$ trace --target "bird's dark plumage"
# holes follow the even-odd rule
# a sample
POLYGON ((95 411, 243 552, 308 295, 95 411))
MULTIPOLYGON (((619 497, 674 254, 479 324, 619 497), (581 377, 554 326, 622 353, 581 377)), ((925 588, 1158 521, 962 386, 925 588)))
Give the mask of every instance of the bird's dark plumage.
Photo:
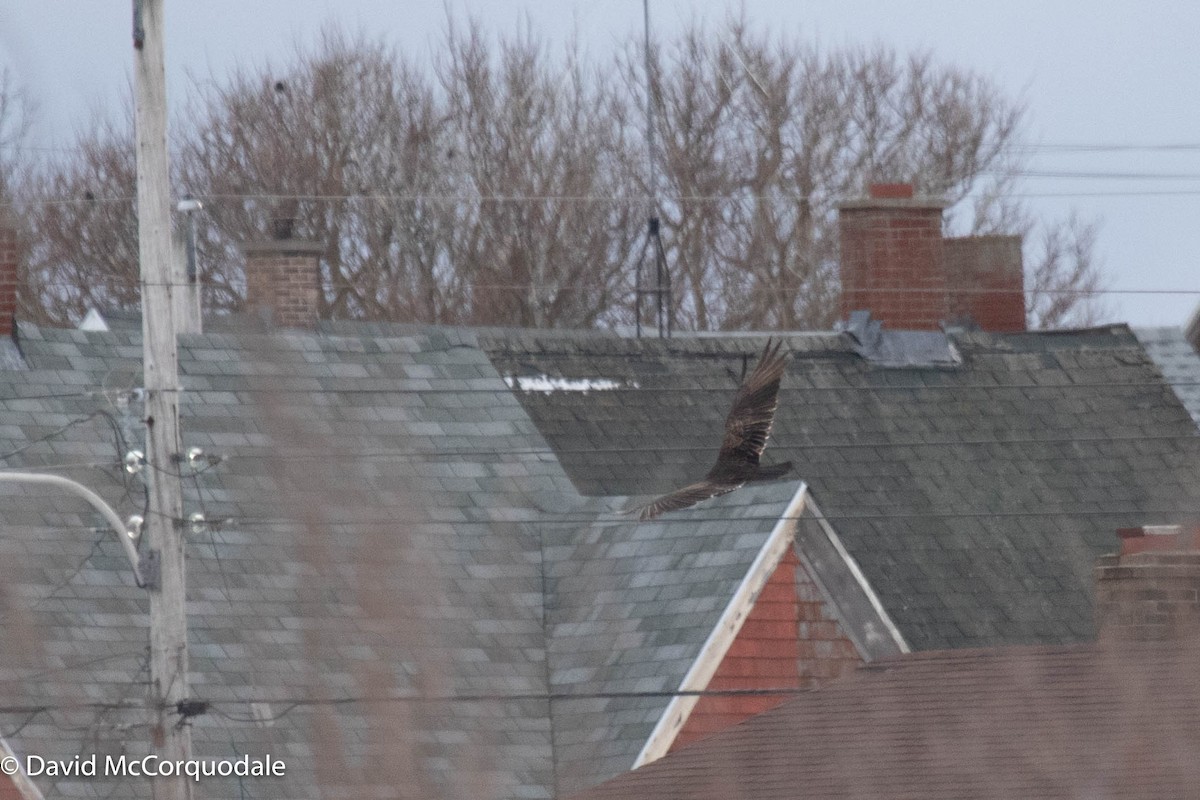
POLYGON ((634 511, 643 522, 664 513, 689 507, 703 500, 733 491, 750 481, 776 479, 787 473, 791 467, 790 462, 761 467, 759 460, 769 438, 777 405, 781 378, 786 364, 786 355, 779 353, 783 342, 773 343, 769 340, 755 368, 739 389, 725 423, 725 434, 716 462, 703 480, 658 498, 634 511))

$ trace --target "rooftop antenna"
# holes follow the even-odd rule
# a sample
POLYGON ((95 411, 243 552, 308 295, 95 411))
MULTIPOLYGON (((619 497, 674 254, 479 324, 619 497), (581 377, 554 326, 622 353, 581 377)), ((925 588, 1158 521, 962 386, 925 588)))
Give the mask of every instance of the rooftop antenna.
POLYGON ((660 221, 658 210, 654 104, 650 34, 649 0, 643 0, 644 22, 644 49, 646 88, 646 133, 649 195, 648 200, 649 209, 647 233, 636 267, 635 280, 635 313, 637 338, 642 338, 642 301, 644 295, 653 295, 655 299, 656 321, 659 338, 670 338, 672 325, 672 289, 660 233, 660 221), (643 272, 650 253, 654 261, 655 281, 653 288, 643 287, 643 272))

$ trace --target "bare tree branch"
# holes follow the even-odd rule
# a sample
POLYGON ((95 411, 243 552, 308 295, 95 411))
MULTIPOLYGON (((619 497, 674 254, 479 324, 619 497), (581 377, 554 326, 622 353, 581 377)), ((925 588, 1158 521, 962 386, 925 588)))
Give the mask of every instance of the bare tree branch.
MULTIPOLYGON (((378 41, 327 28, 312 48, 299 48, 287 64, 195 82, 178 151, 178 189, 209 200, 198 247, 209 309, 239 310, 245 292, 239 243, 271 234, 274 217, 295 217, 294 235, 325 244, 323 315, 340 318, 544 327, 612 326, 633 321, 633 266, 640 253, 651 194, 659 194, 663 236, 673 278, 676 325, 692 329, 823 328, 835 321, 838 291, 836 205, 876 181, 912 181, 921 191, 953 202, 946 228, 1025 235, 1033 325, 1061 325, 1096 319, 1103 312, 1093 293, 1102 285, 1095 256, 1096 226, 1074 219, 1039 222, 1013 192, 1024 164, 1017 145, 1026 110, 977 73, 937 63, 927 52, 902 55, 883 46, 831 50, 758 31, 736 16, 715 27, 694 24, 673 41, 652 45, 650 87, 658 112, 658 186, 651 186, 644 140, 645 60, 632 42, 613 62, 588 67, 575 44, 559 54, 533 32, 493 40, 477 22, 448 24, 440 57, 429 67, 417 66, 378 41)), ((92 207, 78 198, 131 196, 131 159, 122 128, 109 124, 80 138, 80 152, 40 172, 31 196, 76 202, 31 206, 41 243, 31 262, 39 300, 53 319, 75 319, 90 304, 129 305, 137 301, 129 257, 132 220, 121 202, 92 207)), ((0 113, 12 87, 0 83, 0 113)))

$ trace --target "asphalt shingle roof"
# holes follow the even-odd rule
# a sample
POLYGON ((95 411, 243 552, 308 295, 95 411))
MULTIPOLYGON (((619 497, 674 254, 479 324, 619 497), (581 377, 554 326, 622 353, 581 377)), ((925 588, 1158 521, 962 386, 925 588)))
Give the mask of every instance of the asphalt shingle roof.
POLYGON ((798 487, 794 481, 748 487, 737 499, 727 495, 707 509, 692 509, 649 524, 635 524, 610 513, 584 531, 564 529, 547 549, 551 689, 556 693, 587 691, 623 695, 652 694, 579 700, 560 704, 555 717, 561 722, 555 744, 562 792, 576 791, 630 768, 671 698, 667 693, 677 689, 798 487))
MULTIPOLYGON (((668 698, 605 696, 676 688, 798 485, 790 481, 728 496, 715 505, 727 519, 631 524, 622 498, 599 501, 580 497, 522 406, 468 330, 337 324, 314 334, 266 334, 234 326, 181 340, 183 442, 225 459, 183 479, 186 516, 200 510, 215 526, 188 534, 190 694, 213 705, 194 721, 195 751, 204 757, 270 753, 289 764, 284 781, 212 782, 204 790, 213 796, 285 797, 386 795, 397 781, 428 773, 441 796, 543 798, 589 786, 630 768, 668 698), (386 699, 415 692, 456 699, 414 704, 386 699), (405 734, 422 755, 405 762, 405 734)), ((0 710, 0 729, 16 749, 51 759, 86 753, 146 753, 147 595, 135 586, 121 547, 88 507, 74 497, 0 482, 0 570, 6 641, 0 661, 0 710)), ((117 467, 122 451, 143 441, 139 331, 126 325, 101 334, 21 325, 25 368, 0 373, 0 448, 7 466, 66 473, 98 491, 124 516, 142 511, 142 483, 117 467)), ((93 796, 90 780, 41 781, 49 796, 93 796)), ((145 781, 105 782, 99 791, 144 797, 145 781)))
POLYGON ((1194 420, 1200 423, 1200 356, 1186 339, 1183 329, 1176 327, 1138 327, 1133 331, 1150 356, 1158 366, 1194 420))
MULTIPOLYGON (((536 533, 525 525, 535 494, 572 491, 554 460, 523 454, 545 445, 481 352, 452 335, 401 338, 228 334, 187 337, 181 347, 183 442, 227 459, 184 483, 187 511, 230 522, 189 541, 189 624, 193 695, 218 705, 195 723, 196 750, 207 755, 272 752, 293 766, 286 784, 251 787, 255 796, 309 796, 319 748, 312 733, 325 711, 294 702, 412 692, 432 680, 440 694, 544 696, 547 687, 541 574, 536 533), (260 717, 280 717, 267 728, 254 725, 251 701, 261 702, 260 717), (469 452, 446 459, 436 453, 446 447, 469 452)), ((5 509, 4 546, 16 555, 6 575, 8 596, 25 598, 26 632, 53 673, 8 670, 7 705, 55 703, 65 696, 108 703, 142 698, 148 607, 111 535, 80 534, 94 519, 74 498, 5 486, 21 499, 5 509)), ((131 441, 141 437, 140 403, 124 401, 121 390, 138 384, 139 336, 134 332, 91 334, 23 327, 22 344, 31 370, 4 375, 6 398, 1 407, 5 450, 14 449, 98 408, 111 413, 131 441)), ((550 726, 544 702, 525 700, 442 704, 422 714, 418 735, 453 763, 470 763, 499 796, 550 796, 550 726)), ((116 461, 114 437, 102 417, 71 428, 8 463, 57 465, 70 461, 116 461)), ((350 760, 377 746, 385 711, 360 702, 335 715, 350 760)), ((17 747, 43 756, 81 749, 78 741, 62 737, 63 716, 43 713, 14 738, 17 747)), ((115 468, 60 469, 99 489, 125 514, 140 510, 140 488, 125 488, 115 468)), ((105 713, 93 720, 81 711, 86 734, 135 751, 146 746, 145 728, 121 729, 135 713, 105 713)), ((55 790, 69 796, 87 787, 61 784, 55 790)), ((148 787, 134 784, 119 791, 134 794, 148 787)))
MULTIPOLYGON (((959 366, 885 368, 864 359, 843 335, 788 336, 792 353, 769 459, 796 461, 796 479, 751 487, 644 526, 618 513, 639 496, 667 490, 706 471, 740 376, 762 349, 762 336, 636 342, 590 332, 556 334, 337 323, 313 333, 265 333, 230 323, 181 342, 183 442, 226 460, 184 480, 185 508, 220 523, 189 538, 189 615, 193 696, 215 703, 194 725, 196 751, 203 755, 272 752, 290 763, 284 782, 212 784, 211 794, 289 797, 384 794, 400 777, 431 773, 441 795, 541 798, 576 791, 628 769, 684 675, 802 479, 910 642, 916 648, 1080 640, 1091 635, 1090 572, 1095 555, 1111 548, 1114 527, 1171 521, 1196 509, 1200 474, 1196 428, 1134 337, 1123 327, 1060 334, 956 335, 959 366), (575 391, 513 391, 505 377, 572 377, 575 391), (401 731, 416 732, 417 761, 397 759, 401 731), (453 699, 416 704, 386 699, 417 691, 453 699)), ((119 545, 80 500, 0 482, 0 570, 6 641, 0 664, 0 708, 0 730, 18 750, 49 756, 145 750, 146 594, 135 587, 119 545)), ((98 334, 22 326, 20 360, 0 373, 0 450, 8 467, 52 468, 101 492, 124 515, 142 510, 141 483, 118 468, 118 437, 134 447, 142 440, 139 331, 129 325, 98 334)), ((51 796, 91 796, 88 782, 68 779, 50 783, 51 796)), ((101 788, 137 797, 145 784, 101 788)))
POLYGON ((930 800, 1033 798, 1177 799, 1194 798, 1200 779, 1200 689, 1195 648, 1141 645, 1135 648, 1079 646, 965 650, 919 654, 878 663, 836 683, 812 691, 640 769, 575 796, 573 800, 769 800, 798 796, 843 800, 862 798, 926 798, 930 800))
MULTIPOLYGON (((1016 334, 959 333, 949 337, 961 364, 900 368, 877 366, 858 354, 849 335, 787 336, 792 359, 783 380, 775 428, 764 459, 791 460, 913 649, 1082 641, 1092 637, 1091 572, 1095 557, 1112 548, 1115 527, 1170 521, 1200 508, 1200 443, 1194 423, 1127 327, 1115 326, 1087 331, 1016 334)), ((678 338, 671 340, 551 340, 531 335, 488 338, 484 344, 502 375, 609 379, 627 390, 519 394, 522 401, 578 489, 588 495, 656 494, 702 477, 719 444, 724 418, 742 373, 761 352, 766 337, 678 338)))

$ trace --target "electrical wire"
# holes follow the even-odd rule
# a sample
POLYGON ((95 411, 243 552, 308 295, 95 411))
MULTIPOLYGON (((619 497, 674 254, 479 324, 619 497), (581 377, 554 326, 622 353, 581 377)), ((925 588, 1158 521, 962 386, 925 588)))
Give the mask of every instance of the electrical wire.
MULTIPOLYGON (((259 450, 244 452, 232 451, 229 457, 248 458, 269 458, 275 463, 340 460, 359 461, 375 460, 448 459, 470 457, 505 458, 527 456, 615 455, 620 454, 706 453, 714 450, 712 443, 693 445, 673 445, 617 447, 471 448, 420 449, 416 447, 399 449, 367 451, 355 453, 332 453, 322 450, 307 452, 289 451, 285 448, 277 448, 269 454, 259 450)), ((851 441, 827 442, 806 440, 797 442, 776 434, 771 441, 772 450, 846 450, 912 448, 970 448, 996 446, 1052 445, 1168 441, 1190 444, 1200 444, 1200 430, 1190 430, 1184 433, 1053 437, 1043 436, 996 438, 851 441)), ((113 467, 109 462, 79 462, 74 464, 52 464, 36 469, 59 470, 71 467, 113 467)), ((182 471, 163 468, 146 462, 146 468, 179 479, 186 477, 182 471)), ((57 496, 25 494, 21 497, 32 499, 46 499, 57 496)), ((1093 458, 1092 454, 1082 454, 1079 458, 1093 458)), ((207 472, 210 467, 195 473, 207 472)))
POLYGON ((100 469, 104 470, 119 466, 119 463, 100 461, 86 461, 82 462, 57 462, 46 464, 38 464, 0 467, 0 473, 13 472, 37 472, 87 468, 100 469))
MULTIPOLYGON (((123 704, 128 701, 131 690, 139 686, 148 687, 149 679, 150 647, 146 647, 143 652, 139 668, 114 703, 123 704), (139 679, 144 673, 147 677, 146 681, 139 683, 139 679)), ((103 722, 110 709, 98 709, 90 725, 81 726, 81 732, 86 732, 89 736, 97 739, 103 728, 103 722)), ((79 758, 85 757, 93 743, 84 738, 77 754, 79 758)), ((112 797, 125 781, 119 779, 105 796, 105 800, 112 797)), ((60 782, 72 780, 69 776, 64 776, 53 783, 56 790, 60 782)), ((89 783, 95 795, 99 797, 99 791, 95 787, 95 783, 89 783)))
MULTIPOLYGON (((348 193, 241 193, 199 195, 194 198, 206 204, 252 201, 266 203, 276 203, 293 200, 308 202, 342 202, 355 201, 383 204, 411 203, 437 205, 513 205, 520 204, 617 205, 643 209, 647 202, 644 194, 510 194, 504 195, 456 194, 348 193)), ((1087 180, 1200 181, 1200 173, 1158 173, 1043 171, 1030 170, 1023 172, 1004 172, 1005 177, 1034 179, 1087 180)), ((767 194, 695 194, 659 193, 660 200, 678 204, 738 204, 780 200, 796 203, 807 201, 823 202, 826 198, 783 191, 767 194)), ((1200 194, 1198 189, 1071 191, 1054 192, 1022 191, 1005 192, 1006 196, 1015 198, 1120 196, 1167 196, 1200 194)), ((0 207, 16 211, 32 206, 94 206, 98 204, 133 204, 136 199, 133 195, 84 197, 62 197, 0 202, 0 207)))
POLYGON ((43 603, 56 598, 58 593, 73 581, 83 570, 92 557, 98 554, 102 545, 112 535, 111 531, 105 529, 100 531, 100 535, 95 539, 88 553, 78 564, 70 574, 60 581, 47 593, 32 603, 28 610, 33 611, 41 607, 43 603))
POLYGON ((77 671, 103 663, 116 660, 133 658, 136 653, 128 652, 124 653, 109 654, 67 664, 60 667, 49 668, 26 674, 19 677, 0 680, 0 685, 11 684, 22 684, 32 682, 43 683, 47 678, 69 672, 77 671))
MULTIPOLYGON (((305 452, 276 452, 270 455, 272 463, 314 461, 323 463, 328 461, 407 460, 417 459, 434 460, 473 457, 507 458, 513 456, 548 456, 642 454, 654 456, 666 453, 710 453, 716 449, 712 443, 699 445, 666 445, 653 447, 519 448, 504 449, 498 448, 469 449, 457 448, 442 450, 401 449, 355 453, 332 453, 324 451, 305 452)), ((771 450, 846 450, 908 448, 965 448, 1005 446, 1117 443, 1124 442, 1173 441, 1190 444, 1200 444, 1200 431, 1178 434, 1114 436, 1037 437, 997 439, 836 442, 793 442, 778 436, 772 437, 771 450)), ((268 456, 259 452, 234 453, 230 457, 263 458, 268 456)), ((1092 453, 1062 457, 1067 460, 1094 459, 1092 453)))
POLYGON ((203 490, 200 483, 199 477, 202 471, 192 471, 192 477, 197 500, 200 506, 204 521, 204 525, 208 533, 214 558, 223 587, 226 603, 231 607, 235 607, 230 584, 223 565, 216 536, 216 530, 218 525, 212 522, 203 498, 203 490))
MULTIPOLYGON (((3 737, 8 740, 17 736, 40 715, 47 712, 43 709, 36 709, 29 713, 25 720, 19 723, 16 728, 4 732, 3 737)), ((4 711, 0 708, 0 713, 9 713, 4 711)))
MULTIPOLYGON (((320 707, 342 707, 352 705, 373 705, 397 703, 425 704, 430 703, 514 703, 536 701, 558 702, 635 699, 671 699, 677 697, 749 697, 792 696, 811 692, 812 688, 796 687, 765 687, 748 689, 682 689, 651 691, 604 691, 476 693, 461 693, 430 695, 361 695, 326 698, 286 697, 243 698, 236 700, 206 700, 196 697, 188 698, 205 703, 207 712, 238 724, 260 724, 278 721, 298 709, 320 707), (269 716, 240 715, 221 709, 240 708, 252 704, 284 706, 282 710, 269 716)), ((0 714, 28 714, 32 717, 57 711, 75 711, 95 709, 104 712, 118 711, 153 711, 153 703, 124 700, 120 702, 50 703, 27 705, 0 705, 0 714)), ((91 730, 89 726, 65 726, 75 731, 91 730)), ((31 720, 26 720, 20 727, 25 728, 31 720)), ((19 730, 5 735, 15 736, 19 730)))
MULTIPOLYGON (((952 520, 972 519, 1070 517, 1111 517, 1200 518, 1200 496, 1192 502, 1194 511, 1181 511, 1185 504, 1169 509, 1131 508, 1128 502, 1111 501, 1122 508, 1114 510, 1095 509, 1095 503, 1079 503, 1082 507, 1074 510, 1061 507, 1051 509, 941 512, 839 513, 823 512, 819 517, 787 516, 780 514, 747 514, 734 511, 724 514, 686 515, 656 518, 651 524, 695 526, 706 522, 767 522, 816 520, 839 521, 952 520)), ((640 523, 630 514, 605 512, 592 516, 575 516, 529 509, 534 517, 497 519, 407 520, 390 517, 347 519, 328 518, 321 525, 332 529, 351 529, 358 526, 396 526, 450 528, 473 526, 531 525, 613 527, 640 523)), ((258 527, 290 527, 308 525, 306 520, 281 517, 259 517, 243 516, 234 518, 231 525, 242 529, 258 527)), ((895 508, 895 503, 858 505, 859 508, 895 508)))
POLYGON ((57 429, 8 452, 0 454, 0 461, 6 461, 10 458, 23 453, 36 446, 50 440, 75 426, 88 422, 97 417, 102 417, 108 422, 115 436, 117 444, 117 460, 120 461, 124 454, 123 439, 118 423, 108 411, 101 409, 97 409, 84 416, 71 420, 57 429))
MULTIPOLYGON (((104 709, 112 711, 121 710, 138 710, 151 707, 148 703, 132 701, 126 701, 119 703, 108 701, 60 701, 60 702, 17 705, 8 705, 0 704, 0 714, 39 714, 57 711, 75 711, 104 709)), ((81 730, 86 728, 79 726, 75 730, 81 730)))
MULTIPOLYGON (((358 383, 365 382, 388 383, 392 385, 377 387, 316 385, 302 388, 275 385, 209 386, 187 386, 157 390, 187 394, 248 395, 265 394, 326 396, 376 394, 408 395, 475 394, 525 396, 535 398, 542 395, 569 394, 572 390, 523 389, 498 382, 495 388, 465 385, 461 378, 406 378, 368 377, 351 379, 358 383)), ((995 383, 974 383, 950 382, 934 384, 906 381, 903 374, 880 371, 859 375, 864 381, 878 376, 895 382, 884 385, 848 385, 826 386, 798 385, 789 381, 784 384, 783 392, 800 394, 826 392, 862 393, 911 392, 979 392, 994 393, 1007 390, 1038 390, 1055 391, 1117 388, 1158 390, 1200 386, 1200 380, 1106 381, 995 383)), ((713 393, 724 394, 736 392, 738 386, 732 383, 725 386, 642 386, 626 384, 586 390, 595 394, 644 393, 648 395, 673 394, 695 395, 713 393)), ((731 361, 738 358, 738 354, 690 353, 676 350, 672 355, 731 361)), ((94 392, 82 391, 37 396, 37 399, 76 399, 96 396, 94 392)), ((969 371, 961 373, 952 368, 937 367, 930 371, 941 376, 970 377, 969 371)), ((288 376, 241 376, 249 385, 259 380, 286 381, 288 376)), ((344 381, 323 376, 293 378, 301 382, 321 382, 344 381)), ((190 374, 183 377, 198 381, 212 378, 229 379, 224 375, 190 374)), ((524 374, 499 376, 502 380, 553 376, 524 374)), ((571 354, 546 352, 537 356, 548 360, 571 354)), ((32 399, 24 396, 0 397, 0 403, 32 399)), ((625 353, 635 361, 640 360, 637 353, 625 353)), ((581 380, 585 378, 564 377, 565 380, 581 380)))
MULTIPOLYGON (((1146 141, 1144 142, 1012 142, 1000 149, 1004 152, 1065 154, 1113 152, 1200 152, 1200 142, 1160 142, 1146 141)), ((66 145, 34 145, 9 142, 0 144, 0 151, 15 152, 48 152, 82 154, 89 151, 86 147, 66 145)))
POLYGON ((576 702, 600 700, 655 699, 672 699, 678 697, 706 698, 794 696, 811 692, 812 688, 798 687, 766 687, 750 689, 708 689, 692 690, 682 689, 655 691, 536 692, 522 693, 465 693, 430 695, 368 695, 327 698, 273 698, 242 699, 235 701, 206 701, 209 712, 233 722, 241 724, 260 724, 279 721, 296 710, 317 707, 343 707, 353 705, 452 703, 576 702), (220 709, 251 704, 276 705, 283 706, 282 710, 267 717, 237 715, 220 709))
MULTIPOLYGON (((1167 295, 1190 296, 1200 295, 1200 289, 1182 288, 1091 288, 1087 289, 1042 287, 1026 288, 1019 290, 1025 295, 1075 296, 1134 295, 1167 295)), ((1018 291, 1010 288, 966 287, 951 290, 904 287, 874 287, 865 291, 880 295, 896 294, 909 295, 948 294, 960 296, 1015 295, 1018 291)), ((199 279, 195 281, 158 281, 126 280, 113 276, 108 281, 109 285, 127 288, 147 286, 182 288, 195 287, 220 289, 241 292, 238 288, 229 283, 208 279, 199 279)), ((635 287, 609 287, 582 284, 578 285, 565 284, 555 287, 555 292, 584 291, 606 291, 611 297, 631 294, 636 291, 635 287)), ((462 281, 464 290, 502 290, 523 291, 542 286, 534 283, 477 283, 469 281, 462 281)), ((37 287, 76 288, 79 283, 65 280, 47 280, 37 282, 37 287)), ((434 323, 396 322, 390 324, 411 325, 426 325, 433 327, 434 323)), ((371 321, 352 320, 336 320, 350 323, 371 321)), ((833 335, 836 331, 816 331, 833 335)))

